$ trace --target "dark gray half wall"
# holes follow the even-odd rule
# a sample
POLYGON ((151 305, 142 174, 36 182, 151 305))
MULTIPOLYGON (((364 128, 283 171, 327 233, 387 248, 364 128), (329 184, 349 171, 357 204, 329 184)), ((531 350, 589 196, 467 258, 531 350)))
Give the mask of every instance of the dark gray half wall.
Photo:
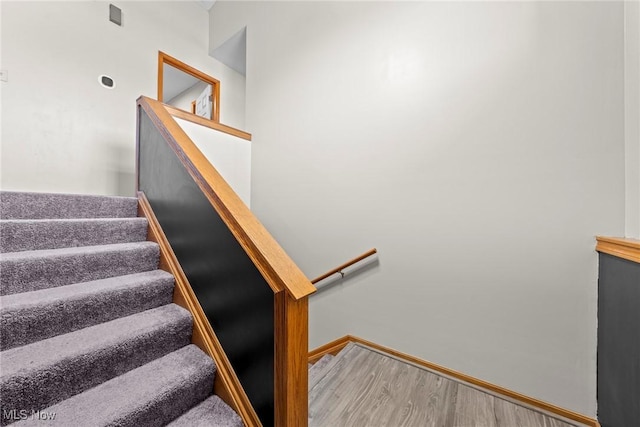
POLYGON ((640 421, 640 264, 601 253, 599 267, 598 332, 598 374, 597 378, 598 419, 602 427, 626 427, 639 425, 640 421))
POLYGON ((223 221, 144 111, 139 109, 139 189, 144 192, 186 275, 202 307, 252 404, 264 426, 274 425, 274 319, 273 315, 274 299, 271 289, 223 221))

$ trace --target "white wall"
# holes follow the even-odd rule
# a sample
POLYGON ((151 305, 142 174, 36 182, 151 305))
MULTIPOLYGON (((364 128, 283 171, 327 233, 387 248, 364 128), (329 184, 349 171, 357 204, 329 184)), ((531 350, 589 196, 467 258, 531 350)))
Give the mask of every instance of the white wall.
POLYGON ((221 80, 221 120, 232 126, 242 126, 235 111, 244 109, 243 77, 234 71, 208 56, 208 14, 195 2, 114 2, 123 12, 123 26, 119 27, 108 21, 109 2, 94 1, 72 2, 2 2, 1 31, 2 54, 0 68, 9 70, 9 82, 2 83, 1 184, 2 189, 132 195, 134 190, 135 158, 135 100, 141 95, 156 98, 157 82, 157 54, 161 50, 221 80), (114 78, 117 86, 112 90, 105 89, 97 83, 100 74, 106 74, 114 78))
POLYGON ((309 277, 313 277, 370 248, 379 248, 379 266, 311 298, 310 345, 314 347, 346 334, 354 334, 590 416, 595 416, 597 259, 594 235, 623 235, 625 226, 624 41, 622 2, 217 2, 210 13, 213 46, 247 24, 246 125, 253 134, 252 169, 252 209, 309 277))
POLYGON ((246 205, 250 207, 251 187, 251 142, 238 137, 221 132, 178 118, 174 118, 180 126, 199 149, 246 205))
POLYGON ((625 1, 625 129, 626 213, 626 221, 625 236, 640 239, 640 1, 625 1))

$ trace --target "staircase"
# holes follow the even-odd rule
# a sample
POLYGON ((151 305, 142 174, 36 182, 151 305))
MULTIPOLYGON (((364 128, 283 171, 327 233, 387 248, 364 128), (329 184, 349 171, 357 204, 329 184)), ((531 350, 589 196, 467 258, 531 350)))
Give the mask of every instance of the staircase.
POLYGON ((244 425, 237 414, 212 392, 216 369, 214 361, 191 342, 192 318, 190 313, 172 302, 174 278, 158 268, 159 248, 155 243, 147 241, 147 220, 137 217, 137 199, 133 198, 9 192, 0 192, 0 365, 1 425, 24 426, 56 425, 61 426, 209 426, 232 427, 244 425))

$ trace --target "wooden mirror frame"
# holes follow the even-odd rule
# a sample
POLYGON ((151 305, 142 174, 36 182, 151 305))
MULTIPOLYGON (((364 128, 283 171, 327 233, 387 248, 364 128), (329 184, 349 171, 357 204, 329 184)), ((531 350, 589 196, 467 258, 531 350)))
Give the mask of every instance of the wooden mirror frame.
MULTIPOLYGON (((159 50, 158 55, 158 74, 157 97, 158 101, 163 102, 163 82, 164 84, 163 69, 165 63, 194 77, 210 85, 211 85, 212 112, 212 116, 210 120, 219 123, 220 109, 220 82, 216 79, 163 52, 159 50)), ((192 111, 185 111, 188 113, 192 113, 192 111)))

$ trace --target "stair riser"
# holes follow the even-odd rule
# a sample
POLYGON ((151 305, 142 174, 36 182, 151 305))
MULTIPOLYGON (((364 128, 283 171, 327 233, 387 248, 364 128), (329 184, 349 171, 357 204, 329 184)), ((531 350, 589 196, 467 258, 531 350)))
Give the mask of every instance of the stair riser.
POLYGON ((133 198, 96 196, 65 194, 11 192, 1 191, 0 196, 0 219, 43 219, 66 218, 124 218, 137 216, 137 199, 133 198))
POLYGON ((159 250, 157 245, 147 245, 133 249, 109 252, 105 251, 70 255, 59 254, 26 259, 0 258, 0 267, 2 274, 0 278, 0 295, 6 295, 43 289, 77 283, 153 270, 157 268, 159 256, 159 250))
POLYGON ((148 333, 136 336, 124 342, 65 360, 56 360, 54 364, 36 369, 25 368, 10 376, 3 376, 0 384, 1 404, 3 413, 8 413, 11 409, 24 410, 30 413, 59 402, 136 368, 189 344, 190 340, 192 324, 190 317, 185 317, 180 322, 164 325, 148 333))
MULTIPOLYGON (((90 294, 78 292, 75 296, 44 301, 31 304, 23 304, 13 307, 11 303, 12 295, 5 297, 5 305, 1 310, 1 325, 3 332, 0 336, 0 349, 5 350, 66 333, 171 303, 174 284, 173 277, 149 281, 140 285, 108 289, 100 293, 90 294)), ((82 283, 82 286, 92 286, 96 282, 82 283)), ((81 285, 71 285, 77 288, 81 285)))
POLYGON ((33 250, 54 249, 59 248, 136 242, 146 240, 147 234, 147 221, 143 218, 131 218, 129 219, 82 220, 42 220, 32 221, 14 220, 0 221, 0 226, 3 230, 0 234, 0 253, 33 250))

